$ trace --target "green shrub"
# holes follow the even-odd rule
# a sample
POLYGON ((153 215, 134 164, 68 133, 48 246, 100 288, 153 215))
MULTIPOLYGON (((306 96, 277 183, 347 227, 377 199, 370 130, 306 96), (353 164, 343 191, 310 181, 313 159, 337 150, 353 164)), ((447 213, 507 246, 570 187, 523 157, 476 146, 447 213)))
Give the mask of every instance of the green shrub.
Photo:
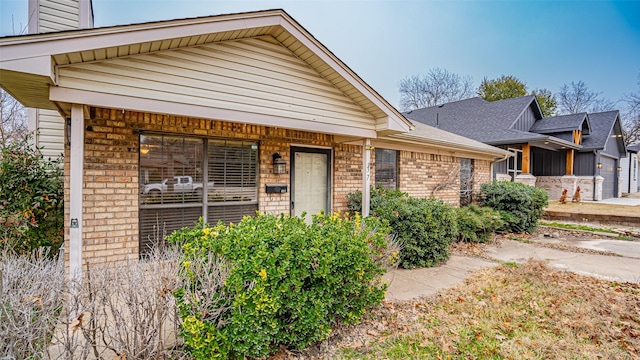
POLYGON ((498 181, 496 182, 481 184, 481 195, 479 201, 481 205, 490 207, 499 211, 504 222, 504 226, 500 230, 504 232, 534 232, 538 221, 544 213, 544 209, 548 204, 548 196, 546 192, 540 188, 519 183, 511 182, 498 181))
POLYGON ((50 247, 49 255, 55 256, 63 242, 63 171, 59 160, 51 160, 45 159, 39 150, 29 144, 31 138, 25 137, 21 141, 11 143, 0 150, 0 245, 7 246, 20 254, 30 254, 32 250, 43 246, 50 247))
POLYGON ((459 229, 458 240, 466 242, 486 242, 490 236, 505 225, 498 211, 488 207, 480 207, 476 205, 469 205, 471 206, 456 208, 458 228, 459 229))
POLYGON ((192 229, 185 229, 170 235, 169 241, 182 243, 186 258, 182 265, 189 269, 189 256, 213 253, 229 266, 228 274, 216 297, 229 300, 213 302, 215 309, 202 311, 184 296, 186 292, 197 292, 199 282, 191 280, 192 286, 177 291, 178 305, 183 322, 182 332, 188 352, 199 359, 224 358, 265 357, 281 346, 302 349, 313 343, 326 339, 335 325, 341 323, 352 324, 358 322, 367 308, 383 301, 386 287, 381 280, 385 263, 397 259, 397 253, 387 253, 388 228, 375 218, 347 217, 320 215, 314 216, 310 226, 302 218, 285 216, 263 215, 244 218, 239 224, 226 226, 219 224, 213 227, 201 224, 192 229), (217 310, 221 315, 214 321, 207 321, 207 313, 217 310))
MULTIPOLYGON (((440 200, 411 197, 407 194, 397 190, 389 190, 377 188, 371 191, 371 215, 388 221, 393 233, 404 247, 400 252, 400 266, 407 268, 433 266, 446 261, 449 257, 449 246, 457 237, 457 227, 456 214, 454 208, 440 200)), ((356 206, 361 206, 361 193, 357 192, 348 195, 348 200, 352 210, 357 211, 361 210, 356 206)))

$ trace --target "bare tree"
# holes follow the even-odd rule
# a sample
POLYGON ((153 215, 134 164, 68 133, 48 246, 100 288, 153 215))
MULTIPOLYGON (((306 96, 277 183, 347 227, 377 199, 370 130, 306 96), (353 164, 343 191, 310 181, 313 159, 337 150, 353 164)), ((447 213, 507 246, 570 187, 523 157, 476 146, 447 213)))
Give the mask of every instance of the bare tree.
POLYGON ((0 107, 1 111, 0 126, 0 147, 4 147, 9 143, 24 137, 28 131, 26 108, 4 90, 0 88, 0 107))
POLYGON ((557 95, 558 104, 560 109, 560 113, 567 114, 585 112, 590 110, 596 103, 599 100, 600 94, 590 90, 584 82, 580 81, 577 83, 573 82, 569 85, 565 84, 561 86, 559 93, 557 95))
POLYGON ((625 131, 625 138, 628 144, 636 144, 640 143, 640 72, 638 78, 638 83, 639 91, 630 93, 623 96, 622 100, 626 105, 623 124, 625 131))
POLYGON ((608 99, 602 98, 597 98, 592 104, 590 108, 590 112, 602 112, 614 110, 616 109, 616 103, 608 99))
POLYGON ((473 81, 470 76, 462 76, 440 68, 431 68, 426 75, 417 75, 409 76, 401 80, 399 84, 399 90, 401 95, 400 102, 401 109, 405 111, 442 104, 448 102, 459 100, 473 96, 474 92, 473 81))

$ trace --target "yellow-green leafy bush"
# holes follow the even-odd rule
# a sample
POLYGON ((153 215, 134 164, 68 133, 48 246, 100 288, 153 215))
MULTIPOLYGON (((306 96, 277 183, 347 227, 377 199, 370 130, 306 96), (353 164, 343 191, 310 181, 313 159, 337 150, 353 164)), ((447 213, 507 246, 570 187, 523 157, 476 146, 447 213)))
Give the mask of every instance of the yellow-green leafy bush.
POLYGON ((201 359, 222 358, 258 358, 265 357, 281 347, 302 349, 313 343, 327 338, 333 326, 340 323, 351 324, 358 322, 368 307, 380 303, 384 297, 386 286, 381 279, 386 264, 398 255, 387 251, 388 229, 375 218, 347 217, 320 214, 314 217, 311 225, 297 217, 262 215, 244 218, 239 224, 226 226, 221 224, 211 227, 202 224, 174 233, 168 240, 183 243, 185 274, 192 279, 176 294, 182 322, 182 332, 187 350, 194 356, 201 359), (217 262, 213 269, 220 269, 220 260, 228 273, 215 292, 200 287, 204 282, 195 278, 200 271, 191 268, 190 259, 208 257, 210 262, 217 262), (196 302, 215 297, 209 309, 203 310, 196 302))

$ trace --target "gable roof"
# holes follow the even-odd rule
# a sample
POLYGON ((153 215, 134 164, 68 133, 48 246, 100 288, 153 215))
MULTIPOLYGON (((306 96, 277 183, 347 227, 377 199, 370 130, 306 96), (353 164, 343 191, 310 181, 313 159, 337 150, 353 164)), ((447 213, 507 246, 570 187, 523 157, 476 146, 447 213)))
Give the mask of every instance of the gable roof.
POLYGON ((543 143, 551 141, 561 146, 573 148, 579 148, 579 146, 564 140, 545 135, 513 129, 513 125, 528 108, 532 109, 537 118, 542 118, 542 114, 534 94, 520 97, 490 102, 478 97, 452 102, 441 105, 409 111, 404 113, 407 118, 425 124, 491 145, 500 145, 533 142, 543 143))
POLYGON ((617 110, 609 111, 589 114, 590 124, 592 129, 591 134, 583 139, 583 150, 600 150, 604 149, 609 138, 612 136, 619 138, 623 149, 625 149, 623 137, 621 130, 620 118, 618 109, 617 110), (615 124, 618 123, 619 129, 617 132, 615 124))
MULTIPOLYGON (((392 133, 409 131, 413 125, 363 80, 283 10, 271 10, 154 22, 109 27, 10 37, 0 39, 0 85, 21 102, 30 107, 53 109, 68 112, 73 98, 71 92, 66 92, 58 86, 58 67, 154 53, 242 39, 252 39, 268 35, 316 72, 344 95, 372 117, 374 130, 362 134, 375 137, 377 133, 392 133)), ((88 99, 97 103, 85 103, 89 105, 121 108, 114 102, 107 105, 109 98, 92 95, 88 99)), ((78 91, 72 94, 77 97, 78 91)))
POLYGON ((590 131, 590 125, 587 113, 579 113, 573 114, 555 116, 543 118, 536 121, 529 131, 544 134, 548 134, 564 132, 576 130, 583 130, 583 135, 588 135, 590 131))

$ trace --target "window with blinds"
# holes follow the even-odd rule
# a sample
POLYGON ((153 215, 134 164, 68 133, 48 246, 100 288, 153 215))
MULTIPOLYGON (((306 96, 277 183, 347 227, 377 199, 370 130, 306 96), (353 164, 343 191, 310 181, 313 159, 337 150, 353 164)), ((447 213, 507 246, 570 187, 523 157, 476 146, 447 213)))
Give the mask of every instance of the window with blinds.
POLYGON ((228 140, 208 139, 180 136, 144 134, 140 136, 140 252, 143 257, 150 248, 164 242, 164 237, 174 231, 192 225, 202 216, 207 223, 228 222, 239 222, 245 215, 254 216, 258 208, 257 198, 258 188, 258 143, 228 140))
POLYGON ((397 189, 398 185, 398 151, 394 150, 382 149, 375 148, 375 185, 383 187, 387 189, 397 189))

